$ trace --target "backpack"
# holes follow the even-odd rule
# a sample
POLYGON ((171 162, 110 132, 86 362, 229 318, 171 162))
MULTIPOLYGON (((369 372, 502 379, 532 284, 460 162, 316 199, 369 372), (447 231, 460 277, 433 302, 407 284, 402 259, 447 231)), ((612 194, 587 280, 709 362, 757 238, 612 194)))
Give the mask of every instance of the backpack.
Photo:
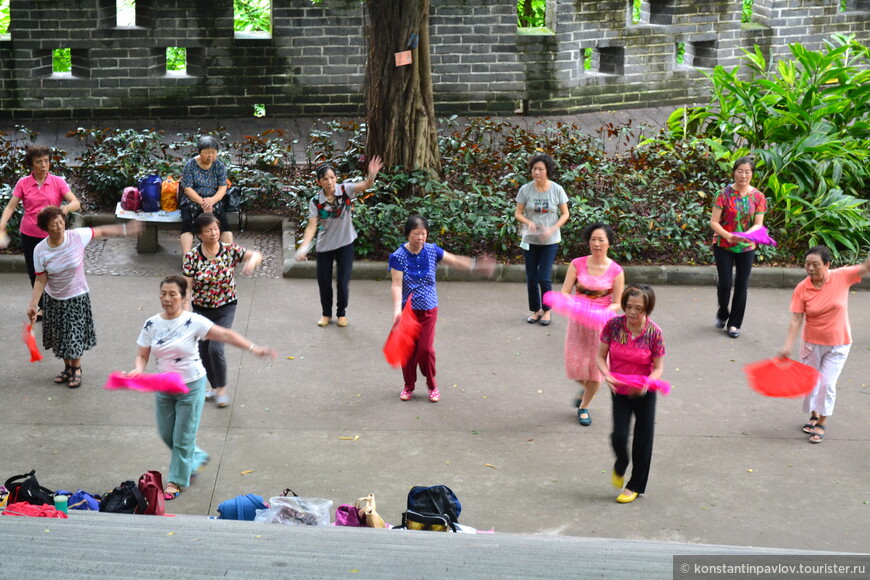
POLYGON ((156 212, 160 210, 162 179, 157 175, 152 175, 141 178, 139 182, 139 189, 142 200, 142 211, 147 212, 156 212))
POLYGON ((45 504, 53 506, 53 498, 54 492, 44 487, 40 486, 35 476, 35 469, 28 473, 11 477, 4 484, 8 492, 7 505, 20 502, 26 502, 30 504, 39 506, 45 504))
POLYGON ((105 494, 99 508, 99 512, 122 513, 144 513, 148 506, 147 502, 136 484, 132 481, 128 480, 123 482, 111 491, 105 494))
POLYGON ((408 492, 407 510, 402 516, 402 527, 409 529, 456 532, 456 526, 461 510, 461 505, 457 497, 449 487, 442 485, 430 486, 432 487, 415 486, 408 492))
POLYGON ((121 199, 121 209, 127 211, 139 212, 142 208, 142 200, 141 195, 138 189, 134 187, 126 187, 123 191, 121 199))
POLYGON ((234 186, 228 188, 224 198, 222 200, 225 213, 236 213, 241 211, 242 193, 241 188, 234 186))
POLYGON ((142 513, 148 515, 165 515, 165 505, 164 490, 161 473, 159 471, 149 470, 139 478, 138 488, 148 504, 145 510, 137 513, 142 513))

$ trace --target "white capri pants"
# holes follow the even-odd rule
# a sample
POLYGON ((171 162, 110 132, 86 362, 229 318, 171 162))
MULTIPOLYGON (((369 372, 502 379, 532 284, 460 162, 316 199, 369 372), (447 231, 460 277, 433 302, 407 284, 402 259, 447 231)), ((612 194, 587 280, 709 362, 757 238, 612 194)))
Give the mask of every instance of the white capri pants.
POLYGON ((803 412, 815 412, 820 415, 827 417, 832 415, 834 409, 836 397, 836 383, 846 361, 850 350, 851 345, 819 345, 802 341, 800 351, 801 362, 818 370, 820 375, 817 383, 813 390, 803 398, 803 412))

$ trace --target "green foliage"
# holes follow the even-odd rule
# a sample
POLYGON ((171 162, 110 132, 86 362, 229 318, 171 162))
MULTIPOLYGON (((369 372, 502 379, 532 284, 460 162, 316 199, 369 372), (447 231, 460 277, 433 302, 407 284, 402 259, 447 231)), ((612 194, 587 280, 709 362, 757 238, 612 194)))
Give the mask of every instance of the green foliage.
POLYGON ((69 72, 71 71, 71 50, 68 48, 60 48, 52 50, 52 69, 54 73, 69 72))
POLYGON ((741 22, 748 23, 752 21, 752 17, 754 0, 742 0, 742 13, 741 22))
POLYGON ((167 47, 167 71, 186 71, 186 47, 167 47))
POLYGON ((107 207, 113 208, 125 187, 137 184, 140 178, 155 173, 162 175, 180 175, 179 159, 168 155, 169 146, 165 144, 163 132, 146 130, 89 129, 78 128, 67 135, 82 142, 86 147, 78 159, 80 163, 77 174, 87 187, 94 203, 107 207))
POLYGON ((868 171, 870 164, 870 90, 870 52, 852 37, 834 35, 821 51, 811 51, 798 44, 789 45, 793 57, 769 67, 759 48, 745 54, 743 61, 746 71, 717 67, 707 75, 712 85, 712 105, 677 110, 669 121, 669 140, 701 139, 718 152, 723 172, 730 172, 727 164, 744 155, 753 154, 758 162, 754 182, 768 196, 770 208, 766 220, 768 227, 787 233, 794 252, 816 243, 827 243, 835 253, 842 249, 857 251, 870 245, 870 232, 866 206, 868 171))
POLYGON ((267 32, 271 32, 271 0, 234 0, 234 30, 240 32, 244 31, 249 32, 254 31, 267 32))
POLYGON ((517 7, 518 18, 517 22, 517 26, 523 28, 541 28, 546 27, 546 0, 518 0, 517 7))
POLYGON ((10 0, 0 0, 0 34, 8 34, 9 30, 10 20, 10 0))

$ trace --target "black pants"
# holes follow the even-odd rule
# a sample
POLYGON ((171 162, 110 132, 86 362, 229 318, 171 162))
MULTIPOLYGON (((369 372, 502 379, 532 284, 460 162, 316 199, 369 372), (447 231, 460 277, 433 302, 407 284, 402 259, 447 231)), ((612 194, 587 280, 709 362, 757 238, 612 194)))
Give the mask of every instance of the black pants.
POLYGON ((322 316, 332 317, 333 290, 332 285, 333 260, 336 264, 336 284, 337 290, 336 317, 345 317, 349 298, 349 284, 354 258, 354 243, 330 251, 322 252, 318 250, 316 254, 316 267, 320 298, 322 309, 322 316))
POLYGON ((626 485, 627 489, 640 494, 645 492, 650 469, 653 443, 655 416, 656 394, 648 391, 646 395, 634 397, 612 393, 613 405, 613 432, 611 436, 613 449, 616 455, 614 470, 619 475, 625 475, 630 461, 633 463, 631 478, 626 485), (631 455, 629 456, 628 443, 631 414, 635 415, 635 421, 631 455))
MULTIPOLYGON (((226 361, 224 343, 216 340, 201 340, 199 344, 199 351, 202 362, 207 374, 208 381, 213 389, 227 386, 227 365, 226 361)), ((194 306, 193 311, 202 315, 214 323, 225 328, 231 328, 233 323, 236 310, 237 302, 232 302, 217 308, 205 308, 194 306)))
MULTIPOLYGON (((36 277, 34 265, 34 251, 36 246, 44 239, 23 234, 20 234, 20 244, 25 258, 26 266, 32 288, 34 286, 36 277)), ((37 307, 43 310, 43 300, 41 296, 37 307)))
POLYGON ((718 276, 717 296, 718 302, 717 318, 727 322, 727 326, 741 328, 747 301, 749 281, 756 250, 740 253, 731 252, 718 246, 713 247, 718 276), (736 270, 736 276, 733 280, 734 293, 731 299, 732 277, 732 270, 736 270), (729 309, 729 299, 731 304, 729 309))

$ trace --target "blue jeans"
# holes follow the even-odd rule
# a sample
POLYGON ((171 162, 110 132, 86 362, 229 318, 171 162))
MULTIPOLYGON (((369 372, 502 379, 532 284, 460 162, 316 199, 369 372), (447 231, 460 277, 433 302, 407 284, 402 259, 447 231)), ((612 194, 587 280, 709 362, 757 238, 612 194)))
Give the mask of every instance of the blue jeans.
POLYGON ((157 392, 155 401, 157 428, 161 438, 171 450, 171 456, 167 481, 176 484, 180 490, 189 486, 191 475, 208 460, 208 454, 197 446, 196 437, 204 404, 206 376, 188 383, 189 393, 181 395, 171 395, 157 392))
MULTIPOLYGON (((529 250, 523 250, 524 255, 528 295, 529 311, 536 312, 542 309, 542 295, 552 289, 552 266, 560 244, 541 245, 529 244, 529 250)), ((551 309, 547 306, 543 306, 544 312, 551 309)))

